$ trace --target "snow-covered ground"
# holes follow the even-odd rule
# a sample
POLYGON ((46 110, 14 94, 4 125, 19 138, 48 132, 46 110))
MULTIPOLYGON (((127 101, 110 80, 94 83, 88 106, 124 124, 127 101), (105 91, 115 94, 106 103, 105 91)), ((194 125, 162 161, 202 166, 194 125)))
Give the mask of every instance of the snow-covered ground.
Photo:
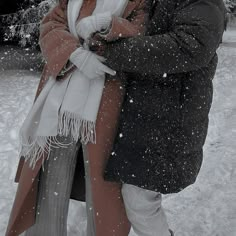
MULTIPOLYGON (((210 126, 205 151, 204 163, 196 183, 178 194, 164 196, 163 205, 166 210, 170 225, 175 232, 177 236, 236 236, 236 142, 236 81, 235 77, 236 73, 236 32, 226 32, 224 42, 219 50, 219 64, 214 82, 214 100, 210 116, 210 126)), ((1 73, 0 78, 0 236, 4 236, 17 185, 14 183, 14 179, 18 160, 18 133, 20 125, 23 121, 32 103, 39 77, 38 73, 31 71, 13 70, 9 70, 1 73)), ((68 236, 83 236, 86 224, 86 214, 84 204, 75 201, 71 201, 69 212, 68 229, 68 236)), ((130 236, 135 236, 131 231, 130 236)))

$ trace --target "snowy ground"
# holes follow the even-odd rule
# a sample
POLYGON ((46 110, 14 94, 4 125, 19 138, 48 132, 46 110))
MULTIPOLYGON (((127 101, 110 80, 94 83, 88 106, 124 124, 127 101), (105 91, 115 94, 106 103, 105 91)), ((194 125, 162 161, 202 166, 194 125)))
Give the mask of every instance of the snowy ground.
MULTIPOLYGON (((236 160, 235 156, 236 152, 236 82, 235 78, 236 72, 236 31, 234 32, 229 32, 225 35, 223 44, 219 50, 219 64, 216 76, 214 80, 214 100, 210 116, 210 124, 208 138, 205 147, 205 156, 203 166, 196 184, 187 188, 179 194, 169 195, 164 197, 163 204, 167 214, 171 228, 176 232, 176 236, 236 236, 236 160)), ((0 192, 0 236, 4 236, 9 215, 17 186, 14 182, 15 173, 18 161, 18 132, 20 125, 23 121, 32 103, 38 81, 39 74, 32 71, 14 70, 9 70, 1 73, 0 80, 0 192)), ((83 232, 86 225, 86 216, 84 204, 73 201, 71 201, 69 213, 68 228, 68 236, 84 236, 83 232)), ((132 232, 129 236, 135 236, 132 232)))

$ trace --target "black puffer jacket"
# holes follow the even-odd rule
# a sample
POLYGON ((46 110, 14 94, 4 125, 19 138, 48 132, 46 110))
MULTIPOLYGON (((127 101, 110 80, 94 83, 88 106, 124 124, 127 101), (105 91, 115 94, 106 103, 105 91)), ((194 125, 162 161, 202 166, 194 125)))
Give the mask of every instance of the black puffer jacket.
POLYGON ((104 176, 106 180, 133 184, 148 189, 164 193, 170 193, 177 192, 195 182, 201 166, 203 154, 202 150, 207 133, 208 123, 208 115, 212 101, 212 80, 214 76, 217 64, 216 50, 221 40, 224 28, 224 6, 222 0, 158 0, 153 2, 150 22, 146 36, 127 39, 110 44, 105 53, 108 65, 115 70, 128 72, 127 94, 124 102, 117 135, 112 154, 107 164, 104 176))

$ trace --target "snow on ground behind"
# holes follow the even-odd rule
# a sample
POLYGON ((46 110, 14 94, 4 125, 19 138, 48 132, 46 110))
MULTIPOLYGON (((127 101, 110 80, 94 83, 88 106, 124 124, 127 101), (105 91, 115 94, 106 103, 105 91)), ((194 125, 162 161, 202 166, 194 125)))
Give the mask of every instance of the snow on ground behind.
POLYGON ((173 226, 177 236, 236 236, 236 157, 235 159, 236 149, 235 145, 236 137, 236 82, 235 78, 236 74, 236 41, 236 31, 234 32, 225 34, 224 41, 225 41, 218 52, 219 56, 219 63, 214 81, 214 98, 210 116, 210 123, 207 140, 204 150, 204 160, 203 165, 196 183, 177 195, 167 196, 163 204, 167 209, 167 213, 171 226, 173 226))
POLYGON ((13 181, 15 176, 18 159, 18 136, 19 126, 23 121, 25 116, 31 105, 38 81, 39 75, 23 71, 6 71, 4 74, 2 71, 0 78, 0 181, 0 236, 4 235, 9 213, 16 189, 16 185, 13 181))
MULTIPOLYGON (((171 228, 175 230, 177 236, 236 236, 236 160, 235 156, 236 152, 235 142, 236 138, 236 82, 235 78, 236 72, 236 42, 236 31, 227 33, 224 38, 225 43, 221 47, 219 51, 219 64, 214 82, 214 100, 210 116, 210 126, 205 151, 204 163, 196 183, 178 194, 169 195, 164 197, 163 205, 166 211, 171 228)), ((14 183, 14 179, 18 160, 18 133, 20 125, 23 121, 32 104, 39 77, 39 74, 27 71, 15 71, 11 70, 1 74, 0 79, 0 190, 0 236, 4 236, 17 185, 14 183)), ((84 205, 72 200, 70 204, 68 226, 68 236, 85 236, 83 232, 86 226, 86 214, 84 205)), ((130 236, 135 234, 131 232, 130 236)))

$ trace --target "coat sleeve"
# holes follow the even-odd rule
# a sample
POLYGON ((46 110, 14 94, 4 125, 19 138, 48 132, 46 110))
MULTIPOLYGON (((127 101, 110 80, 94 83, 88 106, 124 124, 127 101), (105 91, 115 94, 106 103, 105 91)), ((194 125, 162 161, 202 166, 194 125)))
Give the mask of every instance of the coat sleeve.
POLYGON ((50 75, 56 78, 63 68, 66 68, 67 63, 69 58, 71 54, 75 49, 79 47, 79 40, 72 35, 69 31, 67 23, 66 8, 61 8, 63 7, 59 4, 51 10, 45 17, 42 21, 40 27, 40 32, 39 43, 43 57, 44 57, 50 75))
POLYGON ((115 70, 121 70, 125 72, 129 72, 156 75, 167 73, 171 74, 192 71, 208 65, 208 64, 215 54, 223 34, 224 22, 224 12, 222 0, 199 0, 184 7, 179 7, 175 11, 175 13, 171 23, 169 32, 159 35, 134 37, 129 39, 123 39, 122 41, 110 43, 107 47, 104 55, 107 59, 107 65, 115 70))
POLYGON ((111 27, 111 28, 108 34, 106 34, 103 38, 108 42, 115 41, 122 38, 127 38, 136 36, 144 34, 148 17, 148 12, 145 0, 140 0, 140 1, 136 8, 132 11, 130 16, 127 18, 123 18, 115 16, 114 15, 112 20, 111 27))

